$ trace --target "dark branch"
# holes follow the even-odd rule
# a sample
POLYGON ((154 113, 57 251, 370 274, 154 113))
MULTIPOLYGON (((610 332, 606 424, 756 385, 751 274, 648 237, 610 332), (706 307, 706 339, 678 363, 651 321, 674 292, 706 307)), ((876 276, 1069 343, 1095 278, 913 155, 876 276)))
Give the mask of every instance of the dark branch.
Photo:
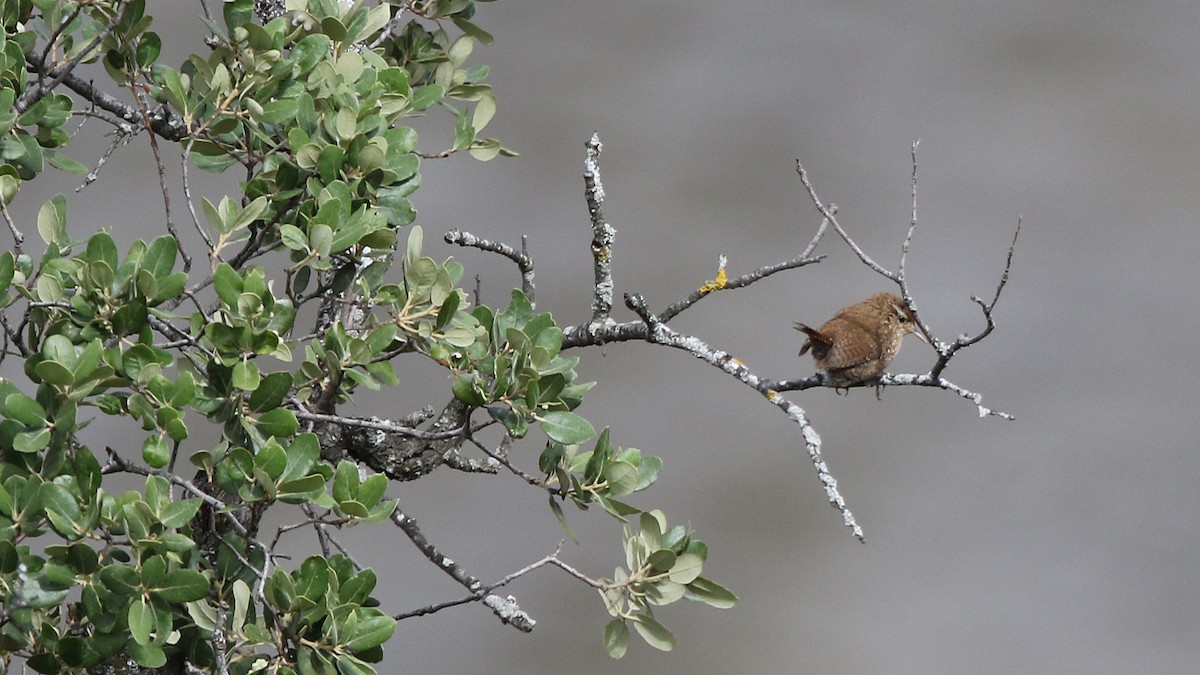
MULTIPOLYGON (((61 75, 61 84, 65 85, 84 99, 105 110, 116 115, 127 123, 135 126, 142 124, 142 117, 136 107, 127 104, 71 73, 60 73, 58 69, 49 69, 39 55, 31 53, 25 56, 28 69, 34 73, 57 79, 61 75)), ((182 119, 165 108, 159 108, 150 114, 150 128, 161 137, 167 140, 178 142, 188 137, 188 131, 182 119)))

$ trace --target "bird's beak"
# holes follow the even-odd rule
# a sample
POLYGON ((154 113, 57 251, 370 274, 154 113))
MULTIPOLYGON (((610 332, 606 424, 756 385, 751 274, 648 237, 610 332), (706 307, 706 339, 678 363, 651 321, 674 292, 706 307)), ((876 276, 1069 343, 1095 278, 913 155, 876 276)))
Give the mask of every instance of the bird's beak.
POLYGON ((918 323, 914 322, 915 326, 913 333, 920 340, 928 345, 931 345, 931 342, 929 338, 926 334, 922 326, 918 323))

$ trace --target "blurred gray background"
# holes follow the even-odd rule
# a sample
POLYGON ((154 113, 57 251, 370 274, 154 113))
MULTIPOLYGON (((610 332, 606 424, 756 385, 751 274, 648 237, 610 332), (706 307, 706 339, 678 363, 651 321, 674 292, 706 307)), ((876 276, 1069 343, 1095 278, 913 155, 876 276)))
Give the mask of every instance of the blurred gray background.
MULTIPOLYGON (((586 139, 600 132, 606 216, 616 228, 616 292, 638 291, 658 310, 712 278, 722 253, 733 276, 796 256, 820 222, 793 169, 799 156, 823 199, 840 205, 839 219, 874 258, 894 269, 909 217, 910 143, 919 138, 920 223, 909 262, 911 289, 941 339, 980 330, 983 321, 969 295, 991 297, 1016 219, 1026 222, 992 337, 957 356, 945 375, 1018 420, 978 419, 973 405, 947 392, 907 387, 837 396, 827 389, 792 394, 822 435, 827 461, 868 539, 860 545, 829 506, 794 425, 753 391, 681 352, 631 342, 585 351, 580 376, 601 381, 580 411, 598 425, 613 425, 615 442, 661 456, 666 466, 657 487, 633 500, 692 526, 712 551, 704 573, 735 590, 741 601, 728 611, 682 602, 657 613, 679 640, 677 652, 663 655, 635 639, 624 661, 609 661, 599 639, 608 617, 596 593, 553 569, 538 571, 508 588, 539 622, 533 635, 521 635, 475 604, 400 623, 382 672, 439 673, 1014 673, 1195 672, 1200 656, 1200 509, 1196 359, 1200 179, 1200 8, 1189 2, 855 0, 657 3, 504 1, 480 5, 476 20, 497 38, 470 60, 490 65, 500 109, 488 131, 522 156, 483 164, 465 157, 423 163, 424 186, 414 197, 431 256, 454 256, 482 275, 484 302, 502 305, 518 276, 493 256, 441 244, 439 233, 454 227, 515 243, 526 234, 537 266, 538 304, 565 326, 587 319, 591 279, 588 221, 580 175, 586 139)), ((811 375, 791 322, 821 323, 842 306, 890 286, 830 237, 823 263, 705 299, 672 324, 740 357, 762 377, 811 375)), ((435 544, 487 582, 552 552, 562 535, 541 494, 509 476, 483 477, 444 471, 393 491, 435 544)), ((146 139, 138 139, 69 210, 72 233, 105 223, 126 239, 163 227, 146 139)), ((385 609, 396 613, 464 594, 387 525, 347 533, 380 574, 385 609)), ((562 556, 597 577, 622 562, 619 527, 602 513, 567 511, 583 545, 566 544, 562 556)), ((198 2, 147 2, 175 60, 204 49, 198 2)), ((400 393, 362 402, 362 411, 398 415, 424 403, 421 386, 443 386, 443 372, 403 369, 400 393)), ((935 355, 911 339, 891 370, 924 373, 935 355)), ((421 122, 425 151, 446 146, 448 117, 421 122)), ((514 453, 529 468, 539 451, 535 440, 514 453)), ((221 189, 211 180, 199 192, 216 201, 221 189)))

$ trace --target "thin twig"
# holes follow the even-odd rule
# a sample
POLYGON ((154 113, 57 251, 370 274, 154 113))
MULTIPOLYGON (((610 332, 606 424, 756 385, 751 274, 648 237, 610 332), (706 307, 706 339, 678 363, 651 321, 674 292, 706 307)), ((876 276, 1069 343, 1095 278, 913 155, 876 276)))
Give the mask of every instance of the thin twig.
POLYGON ((819 199, 813 186, 809 180, 806 172, 799 159, 796 159, 796 169, 802 183, 808 192, 811 200, 827 221, 832 224, 835 230, 865 265, 878 273, 894 281, 898 281, 897 276, 871 259, 849 236, 834 216, 838 208, 833 204, 826 205, 819 199))
POLYGON ((182 187, 186 205, 190 214, 194 227, 201 237, 208 249, 210 258, 215 249, 211 239, 201 224, 194 205, 194 201, 191 195, 189 173, 190 157, 196 138, 193 136, 188 139, 181 154, 182 178, 182 187))
POLYGON ((142 117, 145 128, 149 131, 148 138, 157 169, 161 192, 163 196, 167 230, 176 243, 177 249, 183 261, 183 272, 190 271, 192 260, 174 224, 170 206, 170 196, 166 178, 165 171, 157 141, 157 137, 153 132, 149 114, 141 97, 135 89, 135 85, 131 83, 130 88, 142 117))
POLYGON ((460 427, 444 431, 433 432, 404 426, 383 420, 358 418, 310 412, 298 404, 294 412, 299 419, 345 426, 369 429, 426 440, 437 440, 455 437, 462 434, 464 428, 460 427))
POLYGON ((23 234, 17 226, 9 210, 6 202, 0 197, 0 211, 13 237, 14 243, 12 251, 15 257, 20 255, 23 243, 25 238, 23 234))
POLYGON ((509 245, 502 242, 497 242, 481 238, 469 232, 464 232, 456 229, 445 233, 444 240, 448 243, 495 253, 504 256, 516 264, 521 274, 522 280, 522 291, 530 301, 531 305, 535 304, 534 299, 535 286, 534 281, 534 265, 532 260, 525 251, 525 237, 522 238, 522 251, 518 251, 509 245))
MULTIPOLYGON (((528 565, 521 569, 507 575, 499 581, 481 588, 480 593, 487 594, 512 582, 542 567, 551 566, 557 567, 577 579, 590 586, 599 590, 609 590, 615 586, 591 578, 563 561, 558 557, 561 550, 562 541, 554 553, 546 556, 528 565)), ((483 596, 479 594, 472 594, 459 599, 430 605, 419 609, 395 615, 394 619, 399 620, 431 614, 447 608, 481 600, 483 596)))
MULTIPOLYGON (((56 41, 54 38, 48 40, 45 49, 40 57, 32 53, 26 54, 26 62, 38 76, 36 86, 29 88, 18 98, 13 107, 18 114, 30 108, 61 84, 73 77, 72 72, 79 64, 90 57, 93 50, 105 40, 116 29, 118 22, 113 20, 85 46, 67 63, 50 69, 45 68, 46 60, 56 41), (47 76, 52 78, 48 84, 43 80, 47 76)), ((129 0, 120 0, 112 10, 119 15, 129 0)), ((76 8, 76 12, 82 9, 82 4, 76 8)))
POLYGON ((742 288, 762 279, 779 272, 797 268, 820 262, 825 256, 809 257, 805 254, 790 260, 775 264, 763 266, 753 271, 726 282, 716 288, 703 287, 695 291, 686 298, 669 306, 657 316, 660 321, 669 321, 704 297, 718 291, 723 290, 742 288))
POLYGON ((977 296, 972 295, 971 300, 981 307, 985 320, 985 327, 981 332, 972 337, 961 335, 950 345, 939 345, 940 358, 930 372, 931 377, 938 378, 953 356, 961 349, 977 343, 989 335, 995 327, 993 312, 1000 295, 1008 280, 1016 244, 1021 230, 1022 221, 1019 217, 1007 254, 1005 265, 994 295, 990 302, 985 302, 977 296))
POLYGON ((397 508, 391 515, 391 520, 404 532, 427 559, 465 588, 472 594, 472 599, 478 600, 488 606, 503 623, 511 625, 523 632, 531 632, 537 622, 517 606, 513 598, 501 598, 490 593, 479 579, 469 574, 457 563, 443 554, 423 535, 415 520, 397 508))
MULTIPOLYGON (((493 451, 485 446, 472 436, 467 439, 469 441, 492 459, 529 484, 537 487, 546 488, 544 481, 525 472, 511 463, 504 454, 498 451, 493 451)), ((511 444, 511 437, 506 435, 501 447, 504 448, 506 444, 511 444)))

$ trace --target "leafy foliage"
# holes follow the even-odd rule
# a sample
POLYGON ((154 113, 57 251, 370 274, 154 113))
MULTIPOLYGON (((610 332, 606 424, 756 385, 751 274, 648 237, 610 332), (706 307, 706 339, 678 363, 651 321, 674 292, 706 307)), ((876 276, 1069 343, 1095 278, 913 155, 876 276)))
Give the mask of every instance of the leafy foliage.
POLYGON ((411 197, 421 183, 420 158, 466 152, 483 161, 512 153, 480 133, 497 110, 484 67, 465 67, 474 45, 492 38, 472 21, 476 2, 379 3, 296 0, 284 14, 259 24, 251 0, 221 2, 222 20, 208 20, 210 50, 174 68, 158 61, 162 43, 141 0, 11 0, 0 5, 0 190, 6 221, 23 184, 51 167, 82 173, 87 169, 64 153, 75 99, 59 91, 65 81, 84 100, 107 101, 88 83, 70 78, 76 64, 99 62, 117 88, 146 93, 135 105, 110 104, 119 134, 139 126, 178 145, 189 166, 217 172, 240 166, 242 194, 193 205, 195 236, 176 231, 120 249, 111 234, 88 223, 68 227, 67 199, 58 195, 39 208, 35 225, 45 249, 35 256, 17 244, 0 256, 4 359, 23 364, 23 381, 0 380, 0 659, 20 658, 37 673, 84 672, 128 657, 145 669, 181 663, 227 673, 372 674, 398 624, 373 597, 376 575, 341 555, 313 556, 290 570, 256 530, 267 509, 300 509, 315 532, 396 518, 396 501, 385 497, 390 481, 406 479, 383 456, 347 447, 348 429, 374 428, 337 410, 359 393, 398 385, 397 366, 418 358, 444 367, 451 385, 429 387, 432 401, 455 399, 466 419, 420 430, 396 422, 384 429, 443 463, 481 428, 493 426, 510 442, 538 429, 548 440, 538 462, 553 511, 566 526, 560 503, 595 504, 623 522, 640 513, 639 531, 626 533, 627 572, 618 572, 601 596, 615 618, 604 633, 610 655, 624 654, 629 622, 653 647, 669 649, 675 641, 649 610, 686 596, 721 608, 734 602, 728 591, 698 575, 708 549, 657 511, 645 513, 621 500, 654 484, 663 462, 636 449, 618 449, 577 412, 593 383, 578 381, 578 357, 563 356, 563 330, 518 290, 503 310, 471 305, 460 262, 427 257, 411 197), (418 152, 418 136, 404 119, 439 109, 450 113, 455 130, 452 147, 433 155, 418 152), (87 425, 104 415, 141 440, 109 444, 87 425), (113 494, 110 474, 141 475, 144 488, 113 494), (296 323, 307 307, 318 317, 307 329, 296 323))

